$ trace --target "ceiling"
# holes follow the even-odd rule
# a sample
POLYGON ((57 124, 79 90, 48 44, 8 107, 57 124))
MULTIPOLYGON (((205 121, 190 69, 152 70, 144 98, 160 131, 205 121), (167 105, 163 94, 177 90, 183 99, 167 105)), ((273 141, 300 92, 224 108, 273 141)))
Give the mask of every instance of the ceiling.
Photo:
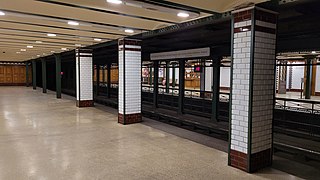
POLYGON ((251 2, 259 3, 268 0, 196 0, 171 0, 163 1, 141 0, 123 0, 123 4, 115 4, 111 3, 106 0, 0 0, 0 11, 6 15, 0 16, 0 61, 23 61, 74 49, 78 47, 83 47, 114 40, 124 37, 154 30, 184 22, 210 16, 214 14, 228 11, 241 5, 247 4, 251 2), (189 13, 189 17, 178 17, 177 13, 189 13), (79 23, 79 25, 71 25, 67 23, 71 21, 75 24, 79 23), (48 36, 49 33, 57 35, 53 37, 48 36), (126 32, 126 30, 133 30, 133 32, 126 32))

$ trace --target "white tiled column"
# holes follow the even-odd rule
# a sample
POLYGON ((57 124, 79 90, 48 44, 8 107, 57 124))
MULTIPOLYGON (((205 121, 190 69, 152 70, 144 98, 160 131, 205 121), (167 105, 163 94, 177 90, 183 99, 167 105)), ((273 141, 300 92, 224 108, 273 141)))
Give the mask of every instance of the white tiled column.
POLYGON ((230 124, 229 159, 229 165, 243 170, 249 172, 255 171, 264 167, 271 165, 272 161, 272 126, 274 101, 275 63, 276 31, 277 13, 256 7, 250 7, 239 10, 233 12, 233 23, 232 72, 232 85, 230 102, 231 106, 230 124))
POLYGON ((118 122, 122 124, 129 124, 141 122, 142 118, 141 113, 141 40, 125 39, 120 39, 119 42, 119 92, 118 99, 119 97, 118 104, 119 108, 118 109, 119 112, 118 117, 118 122))
POLYGON ((94 105, 93 98, 93 67, 92 54, 92 50, 90 49, 76 49, 76 96, 77 104, 76 102, 77 107, 91 107, 94 105))

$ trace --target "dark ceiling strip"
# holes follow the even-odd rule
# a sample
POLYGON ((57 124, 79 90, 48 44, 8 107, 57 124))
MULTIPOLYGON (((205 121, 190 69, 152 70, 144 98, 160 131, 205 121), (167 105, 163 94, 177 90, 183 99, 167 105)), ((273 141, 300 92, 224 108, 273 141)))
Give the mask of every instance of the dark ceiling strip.
MULTIPOLYGON (((10 38, 0 37, 2 39, 11 40, 24 41, 28 42, 27 41, 32 44, 40 45, 53 44, 69 45, 73 46, 74 45, 76 44, 74 43, 70 43, 56 42, 42 41, 42 43, 35 43, 35 41, 31 40, 22 39, 16 38, 10 38)), ((92 44, 90 43, 91 44, 86 44, 78 42, 80 43, 77 44, 90 45, 92 44)))
POLYGON ((148 17, 133 15, 127 14, 111 11, 100 9, 84 6, 73 4, 63 2, 59 2, 48 0, 34 0, 36 1, 53 4, 70 7, 83 9, 90 10, 92 11, 105 13, 117 15, 128 17, 136 18, 144 20, 155 21, 159 22, 172 24, 176 24, 177 22, 165 20, 157 19, 148 17))
MULTIPOLYGON (((8 28, 0 27, 0 31, 2 29, 6 30, 15 31, 19 31, 33 33, 40 33, 46 35, 48 33, 54 33, 52 32, 37 31, 33 30, 26 30, 22 29, 8 28)), ((85 36, 80 35, 82 36, 80 36, 68 34, 60 33, 55 33, 53 34, 59 35, 73 37, 79 37, 88 38, 93 39, 91 38, 95 38, 97 37, 85 36)), ((53 38, 55 38, 54 36, 53 38)), ((103 37, 102 38, 103 40, 103 37)))
POLYGON ((197 13, 201 12, 211 14, 219 14, 219 13, 212 11, 211 11, 204 9, 194 7, 181 4, 176 3, 163 0, 154 1, 152 0, 134 0, 137 1, 150 4, 156 5, 168 8, 170 8, 174 9, 187 11, 197 13))
POLYGON ((43 27, 50 28, 54 28, 68 30, 75 30, 79 31, 95 33, 106 34, 115 35, 126 36, 126 34, 114 33, 99 31, 86 30, 73 28, 62 27, 58 26, 46 25, 31 23, 22 22, 12 21, 4 20, 0 20, 0 22, 11 23, 18 24, 29 25, 43 27))
MULTIPOLYGON (((41 40, 45 37, 43 36, 37 36, 23 35, 19 34, 5 33, 1 33, 0 31, 0 35, 16 36, 21 37, 25 37, 36 38, 40 38, 39 41, 43 41, 41 40)), ((75 42, 77 40, 70 39, 66 39, 57 37, 53 38, 56 40, 60 40, 65 41, 75 42)), ((84 42, 92 42, 92 40, 88 41, 89 40, 81 40, 84 42)), ((102 39, 110 40, 114 40, 116 39, 111 39, 103 38, 102 39)), ((50 42, 52 41, 48 41, 46 42, 50 42)))
POLYGON ((27 15, 31 16, 35 16, 39 17, 55 19, 67 21, 72 20, 79 22, 97 25, 113 27, 118 28, 126 29, 128 28, 139 31, 149 31, 149 29, 138 28, 125 26, 121 26, 112 24, 101 23, 89 21, 73 19, 72 18, 68 18, 53 16, 38 14, 31 13, 25 12, 16 11, 12 10, 1 9, 1 11, 12 13, 27 15))

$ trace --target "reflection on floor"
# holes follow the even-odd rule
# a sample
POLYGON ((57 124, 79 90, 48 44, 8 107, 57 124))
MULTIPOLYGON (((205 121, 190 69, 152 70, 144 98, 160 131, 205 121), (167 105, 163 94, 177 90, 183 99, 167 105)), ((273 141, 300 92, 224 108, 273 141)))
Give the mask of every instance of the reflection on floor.
POLYGON ((140 179, 263 179, 295 179, 296 177, 278 170, 267 168, 254 174, 249 174, 227 166, 227 153, 209 147, 175 135, 171 133, 160 130, 163 124, 158 122, 146 123, 124 126, 117 123, 117 111, 100 105, 92 108, 76 108, 74 99, 64 94, 62 99, 56 99, 54 93, 42 94, 40 90, 34 91, 30 88, 0 87, 0 179, 140 179))

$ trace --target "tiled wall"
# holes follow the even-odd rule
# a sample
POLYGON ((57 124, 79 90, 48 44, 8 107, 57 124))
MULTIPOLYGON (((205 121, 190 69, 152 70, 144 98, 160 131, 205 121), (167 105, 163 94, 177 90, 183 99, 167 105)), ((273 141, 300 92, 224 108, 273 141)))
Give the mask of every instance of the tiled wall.
POLYGON ((120 40, 119 51, 119 109, 119 114, 123 114, 127 115, 134 114, 141 114, 141 50, 140 41, 130 40, 125 40, 125 45, 123 48, 123 42, 124 41, 120 40), (124 103, 125 105, 125 111, 124 108, 124 103))
MULTIPOLYGON (((274 34, 264 32, 256 31, 255 34, 254 64, 253 81, 252 118, 252 146, 251 153, 253 154, 271 148, 272 142, 272 130, 273 108, 274 88, 275 72, 275 57, 276 35, 274 34)), ((267 27, 275 29, 275 24, 267 23, 262 23, 257 20, 256 23, 263 27, 267 27)))
MULTIPOLYGON (((249 30, 242 32, 242 31, 234 33, 233 63, 232 86, 232 105, 231 114, 232 118, 231 125, 231 149, 247 154, 248 138, 248 127, 249 119, 248 121, 249 113, 249 92, 250 88, 249 84, 250 78, 250 69, 251 47, 251 32, 250 28, 246 28, 249 30)), ((234 25, 235 28, 243 28, 251 25, 251 20, 240 22, 236 22, 234 25)))

